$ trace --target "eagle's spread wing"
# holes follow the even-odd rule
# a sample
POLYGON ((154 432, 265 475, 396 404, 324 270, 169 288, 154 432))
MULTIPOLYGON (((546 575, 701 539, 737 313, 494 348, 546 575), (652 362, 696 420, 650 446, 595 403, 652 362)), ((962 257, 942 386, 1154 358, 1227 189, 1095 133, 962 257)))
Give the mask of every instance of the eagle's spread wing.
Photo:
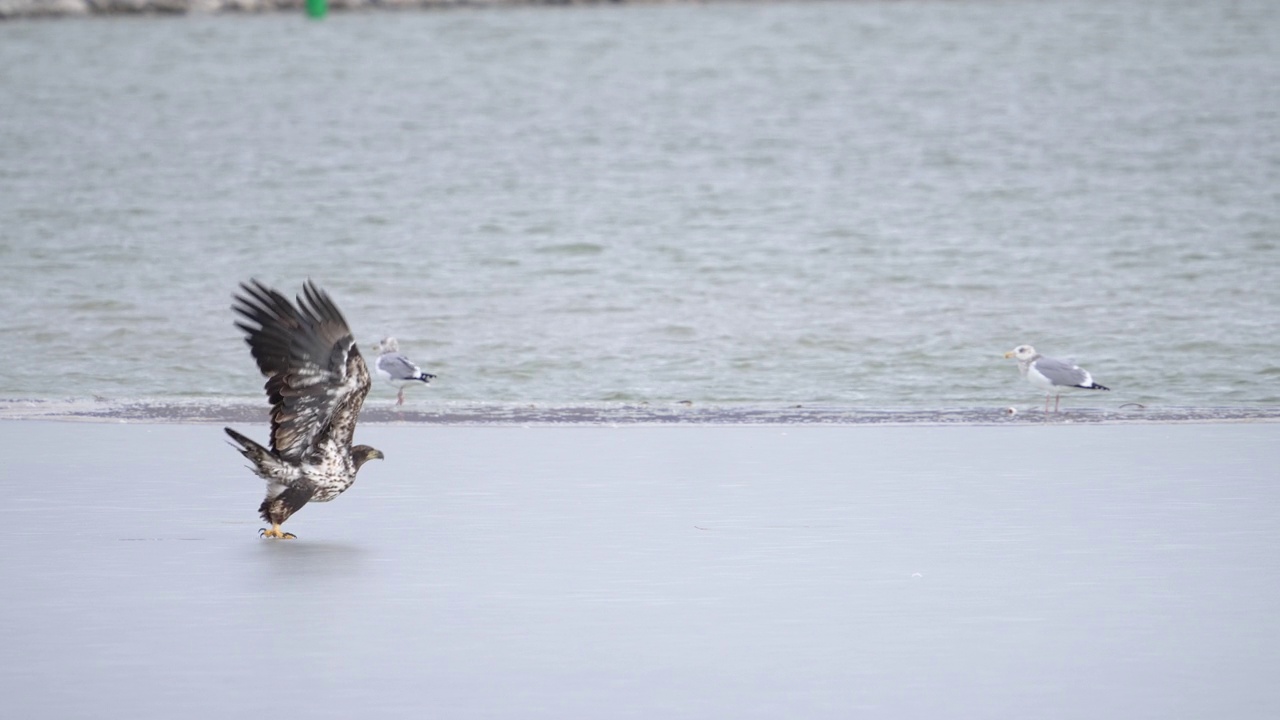
POLYGON ((328 296, 308 280, 296 305, 279 293, 254 280, 240 285, 243 293, 235 297, 234 310, 246 320, 235 324, 246 333, 246 340, 262 373, 268 377, 265 387, 271 406, 271 446, 281 460, 300 461, 316 452, 319 445, 329 439, 345 451, 350 449, 356 419, 370 387, 370 376, 346 321, 328 296))

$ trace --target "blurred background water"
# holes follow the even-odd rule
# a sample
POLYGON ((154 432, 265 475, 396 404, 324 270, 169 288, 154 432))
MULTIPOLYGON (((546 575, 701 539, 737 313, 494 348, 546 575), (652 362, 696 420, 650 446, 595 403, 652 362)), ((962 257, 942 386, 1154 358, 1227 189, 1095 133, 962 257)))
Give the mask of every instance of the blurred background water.
POLYGON ((1264 0, 1223 3, 1082 0, 1078 2, 869 2, 486 9, 334 15, 320 23, 291 15, 88 19, 0 23, 0 398, 260 398, 261 384, 228 310, 236 283, 253 275, 291 294, 310 276, 334 295, 367 354, 386 333, 440 380, 412 402, 810 402, 922 409, 1038 401, 1002 354, 1021 342, 1078 361, 1114 391, 1075 404, 1259 405, 1280 402, 1280 4, 1264 0))

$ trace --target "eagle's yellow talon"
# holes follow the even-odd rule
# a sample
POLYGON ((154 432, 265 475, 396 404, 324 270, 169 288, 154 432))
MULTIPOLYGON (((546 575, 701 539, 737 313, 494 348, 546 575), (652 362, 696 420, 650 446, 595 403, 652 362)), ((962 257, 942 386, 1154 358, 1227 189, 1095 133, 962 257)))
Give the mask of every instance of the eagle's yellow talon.
POLYGON ((273 527, 269 529, 265 528, 260 528, 259 535, 265 538, 288 539, 296 539, 296 535, 286 532, 281 531, 278 525, 273 525, 273 527))

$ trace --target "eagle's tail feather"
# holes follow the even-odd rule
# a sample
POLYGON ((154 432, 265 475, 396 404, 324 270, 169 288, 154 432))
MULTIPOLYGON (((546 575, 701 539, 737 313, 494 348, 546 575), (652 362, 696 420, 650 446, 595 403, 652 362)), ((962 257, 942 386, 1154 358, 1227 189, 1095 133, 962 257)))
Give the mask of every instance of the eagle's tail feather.
POLYGON ((241 447, 236 448, 245 458, 252 462, 259 475, 264 477, 268 466, 277 464, 278 460, 272 452, 265 447, 232 429, 225 426, 224 431, 241 447))

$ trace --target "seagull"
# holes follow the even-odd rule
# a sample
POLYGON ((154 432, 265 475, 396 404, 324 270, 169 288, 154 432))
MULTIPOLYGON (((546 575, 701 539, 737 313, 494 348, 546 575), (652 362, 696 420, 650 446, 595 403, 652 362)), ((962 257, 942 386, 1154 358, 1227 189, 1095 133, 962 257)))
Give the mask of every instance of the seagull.
POLYGON ((416 382, 428 383, 437 376, 424 372, 404 355, 399 352, 398 341, 393 337, 386 337, 377 345, 378 356, 375 365, 375 370, 378 376, 398 388, 398 392, 396 406, 403 405, 404 400, 403 391, 405 387, 416 382))
POLYGON ((1017 359, 1021 375, 1030 383, 1045 390, 1046 394, 1045 412, 1048 413, 1048 400, 1051 394, 1055 396, 1054 412, 1058 412, 1061 393, 1065 390, 1083 389, 1109 391, 1110 389, 1094 382, 1089 372, 1070 362, 1041 355, 1031 345, 1021 345, 1006 353, 1004 357, 1017 359))

